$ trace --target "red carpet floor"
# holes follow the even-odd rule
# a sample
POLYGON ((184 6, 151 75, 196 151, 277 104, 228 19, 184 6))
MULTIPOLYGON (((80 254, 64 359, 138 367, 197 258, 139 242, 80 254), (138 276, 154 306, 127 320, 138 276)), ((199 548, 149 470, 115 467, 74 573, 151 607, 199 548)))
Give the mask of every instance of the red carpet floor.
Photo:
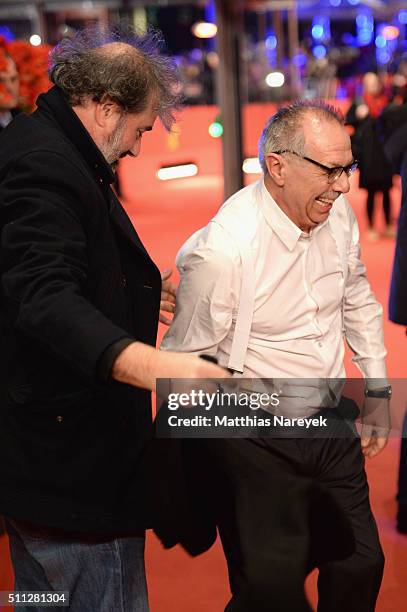
MULTIPOLYGON (((198 117, 199 109, 192 109, 182 121, 180 135, 168 138, 161 128, 146 136, 141 157, 137 160, 124 163, 122 181, 126 207, 152 257, 161 269, 173 266, 175 254, 185 238, 209 219, 221 203, 222 197, 220 142, 208 139, 206 135, 207 124, 217 115, 213 107, 198 117), (162 151, 162 163, 196 161, 201 172, 194 178, 163 182, 155 179, 157 151, 162 151), (185 134, 192 134, 187 142, 185 134)), ((147 541, 147 569, 151 608, 152 612, 220 612, 229 598, 226 568, 218 542, 208 553, 192 560, 179 547, 165 552, 154 536, 149 535, 147 541)), ((386 559, 385 575, 377 608, 378 612, 399 612, 407 606, 407 536, 398 535, 394 528, 396 480, 399 440, 392 440, 385 451, 368 465, 372 504, 378 523, 386 559)), ((363 257, 368 269, 368 275, 377 297, 386 309, 385 337, 389 353, 389 373, 391 377, 407 377, 406 339, 403 328, 387 322, 387 300, 394 241, 383 238, 374 243, 366 242, 363 194, 356 188, 357 180, 355 176, 350 199, 361 224, 363 257)), ((0 539, 0 590, 12 588, 12 576, 7 551, 7 541, 4 537, 0 539)), ((307 582, 307 588, 311 601, 315 604, 315 574, 307 582)), ((246 154, 255 155, 254 140, 250 143, 246 132, 246 154)), ((349 377, 359 375, 352 364, 347 367, 349 377)), ((392 192, 395 204, 400 199, 397 186, 392 192)), ((260 133, 257 127, 252 132, 260 133)))

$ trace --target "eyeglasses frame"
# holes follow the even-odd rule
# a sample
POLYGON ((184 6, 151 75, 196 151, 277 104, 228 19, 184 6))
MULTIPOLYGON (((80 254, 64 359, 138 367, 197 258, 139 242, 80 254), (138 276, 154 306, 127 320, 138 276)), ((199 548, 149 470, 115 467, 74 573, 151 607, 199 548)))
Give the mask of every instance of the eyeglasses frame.
POLYGON ((274 151, 270 152, 276 154, 281 155, 285 153, 290 153, 295 155, 301 159, 303 159, 321 168, 327 173, 328 177, 328 182, 331 184, 337 181, 341 176, 344 171, 348 177, 355 172, 359 164, 358 160, 354 159, 351 163, 346 166, 336 166, 331 168, 313 159, 306 156, 301 155, 296 152, 291 150, 286 149, 284 150, 274 151), (334 173, 340 171, 337 177, 334 173))

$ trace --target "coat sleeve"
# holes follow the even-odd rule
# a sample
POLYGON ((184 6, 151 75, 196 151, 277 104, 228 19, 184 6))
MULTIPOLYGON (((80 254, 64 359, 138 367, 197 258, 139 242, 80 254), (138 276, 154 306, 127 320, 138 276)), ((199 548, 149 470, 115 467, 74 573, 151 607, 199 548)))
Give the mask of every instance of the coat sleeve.
POLYGON ((74 164, 59 154, 45 151, 28 154, 16 161, 0 183, 2 272, 1 287, 5 306, 17 332, 35 341, 45 351, 61 360, 87 380, 94 381, 98 379, 99 359, 107 348, 128 334, 109 320, 84 296, 88 273, 88 251, 84 199, 89 188, 88 180, 74 164))
POLYGON ((353 360, 366 378, 386 379, 386 372, 385 357, 387 353, 384 345, 383 328, 383 309, 374 296, 366 276, 366 269, 360 258, 359 230, 356 218, 349 204, 347 205, 351 231, 348 255, 348 273, 344 298, 344 324, 347 342, 355 355, 353 360))

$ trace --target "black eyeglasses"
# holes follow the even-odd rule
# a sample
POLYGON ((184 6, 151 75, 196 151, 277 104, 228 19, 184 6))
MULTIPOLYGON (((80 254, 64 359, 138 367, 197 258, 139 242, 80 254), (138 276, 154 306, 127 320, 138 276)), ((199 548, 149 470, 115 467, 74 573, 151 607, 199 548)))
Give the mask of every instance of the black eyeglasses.
POLYGON ((355 172, 358 166, 358 161, 356 160, 352 161, 349 165, 345 166, 328 167, 308 157, 299 154, 294 151, 288 150, 282 150, 273 152, 280 155, 286 153, 290 153, 315 165, 319 167, 325 171, 327 175, 327 180, 330 185, 339 179, 344 171, 348 177, 355 172))

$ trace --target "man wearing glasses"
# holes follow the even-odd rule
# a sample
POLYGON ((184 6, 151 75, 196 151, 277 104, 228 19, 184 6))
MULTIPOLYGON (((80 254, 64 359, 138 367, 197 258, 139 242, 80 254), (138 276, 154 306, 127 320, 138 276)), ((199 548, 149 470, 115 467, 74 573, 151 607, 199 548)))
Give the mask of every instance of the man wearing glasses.
MULTIPOLYGON (((164 340, 162 349, 209 354, 244 378, 291 379, 290 386, 302 379, 321 381, 319 392, 325 383, 327 401, 315 402, 315 393, 310 393, 299 408, 298 417, 310 416, 335 401, 335 384, 345 377, 343 335, 355 354, 354 360, 366 379, 366 394, 386 401, 392 391, 387 385, 381 309, 371 291, 359 253, 357 219, 344 196, 350 189, 349 177, 357 167, 341 115, 324 103, 298 102, 279 110, 266 124, 259 144, 260 160, 265 177, 231 197, 205 229, 198 232, 181 250, 177 263, 181 276, 174 321, 164 340), (242 326, 242 309, 250 310, 249 329, 242 326), (370 379, 377 381, 372 392, 370 379)), ((281 468, 313 479, 329 490, 350 521, 355 539, 355 552, 344 560, 322 564, 319 568, 319 612, 373 612, 380 585, 384 560, 369 502, 363 456, 373 457, 386 445, 386 434, 373 436, 368 433, 360 440, 353 435, 334 438, 316 436, 312 439, 211 439, 203 442, 221 485, 218 492, 219 529, 228 563, 233 598, 229 610, 255 609, 276 610, 267 580, 275 569, 278 528, 270 538, 270 521, 281 492, 268 485, 268 476, 281 468)), ((277 567, 283 581, 291 569, 277 567)))

